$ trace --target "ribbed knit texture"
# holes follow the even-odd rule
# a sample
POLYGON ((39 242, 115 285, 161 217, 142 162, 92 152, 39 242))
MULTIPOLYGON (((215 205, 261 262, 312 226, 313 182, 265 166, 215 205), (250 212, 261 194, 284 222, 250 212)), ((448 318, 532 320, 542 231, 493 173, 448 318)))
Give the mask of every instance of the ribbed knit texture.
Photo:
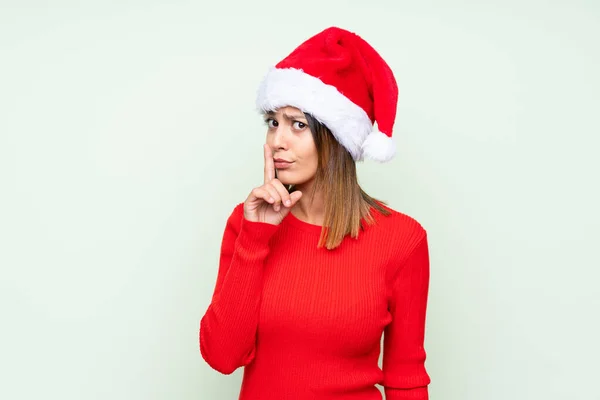
POLYGON ((336 250, 317 248, 321 227, 304 222, 289 213, 280 225, 248 221, 243 216, 243 204, 238 204, 227 221, 222 241, 219 269, 211 302, 200 322, 199 340, 202 357, 215 370, 227 375, 245 366, 239 400, 381 400, 382 396, 375 384, 383 385, 386 400, 414 399, 427 400, 430 378, 425 368, 424 336, 429 282, 429 257, 426 231, 415 219, 392 210, 392 215, 384 216, 371 209, 377 223, 361 231, 357 240, 347 237, 336 250), (383 367, 378 365, 383 334, 383 367))

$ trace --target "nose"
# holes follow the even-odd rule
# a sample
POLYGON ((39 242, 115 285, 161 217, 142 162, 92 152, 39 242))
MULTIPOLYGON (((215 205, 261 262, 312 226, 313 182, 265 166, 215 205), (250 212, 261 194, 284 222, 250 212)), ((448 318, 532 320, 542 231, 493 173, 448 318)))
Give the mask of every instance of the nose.
POLYGON ((282 150, 287 150, 288 146, 287 139, 287 134, 285 126, 279 126, 274 132, 269 135, 270 137, 269 143, 273 151, 282 150))

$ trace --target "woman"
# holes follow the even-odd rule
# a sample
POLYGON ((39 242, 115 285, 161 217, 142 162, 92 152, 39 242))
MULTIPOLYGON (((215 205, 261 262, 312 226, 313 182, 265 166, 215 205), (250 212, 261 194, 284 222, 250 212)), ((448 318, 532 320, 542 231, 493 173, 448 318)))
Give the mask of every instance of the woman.
POLYGON ((211 368, 227 375, 244 365, 244 374, 239 400, 381 399, 381 393, 375 384, 383 385, 387 399, 428 399, 429 376, 425 368, 424 334, 429 280, 429 257, 426 231, 416 220, 368 196, 358 185, 355 162, 368 158, 383 162, 392 158, 395 151, 391 136, 397 100, 397 85, 391 70, 375 50, 356 34, 332 26, 310 38, 268 72, 259 89, 257 104, 264 114, 267 130, 264 152, 264 184, 251 190, 246 200, 235 207, 227 222, 222 242, 219 269, 212 301, 200 322, 200 352, 211 368), (382 334, 384 340, 382 369, 378 365, 382 334), (372 130, 376 120, 379 130, 372 130))

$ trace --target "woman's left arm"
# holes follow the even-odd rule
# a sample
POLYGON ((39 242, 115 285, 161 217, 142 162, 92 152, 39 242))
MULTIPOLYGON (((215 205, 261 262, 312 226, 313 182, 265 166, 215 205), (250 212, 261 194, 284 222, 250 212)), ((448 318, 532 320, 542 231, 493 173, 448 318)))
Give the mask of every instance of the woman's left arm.
POLYGON ((422 230, 421 235, 407 255, 393 278, 389 304, 389 308, 393 319, 386 327, 384 333, 384 350, 383 357, 384 389, 387 400, 428 400, 428 386, 431 380, 425 367, 426 352, 424 348, 424 339, 429 282, 429 257, 427 235, 426 231, 422 230))

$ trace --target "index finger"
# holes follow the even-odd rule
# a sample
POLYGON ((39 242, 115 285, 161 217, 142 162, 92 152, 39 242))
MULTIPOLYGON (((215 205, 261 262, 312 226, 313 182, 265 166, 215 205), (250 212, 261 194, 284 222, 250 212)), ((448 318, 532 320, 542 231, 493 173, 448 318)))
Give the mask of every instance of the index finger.
POLYGON ((275 178, 275 171, 273 158, 271 150, 268 144, 264 144, 264 162, 265 160, 264 169, 264 183, 268 183, 275 178))

